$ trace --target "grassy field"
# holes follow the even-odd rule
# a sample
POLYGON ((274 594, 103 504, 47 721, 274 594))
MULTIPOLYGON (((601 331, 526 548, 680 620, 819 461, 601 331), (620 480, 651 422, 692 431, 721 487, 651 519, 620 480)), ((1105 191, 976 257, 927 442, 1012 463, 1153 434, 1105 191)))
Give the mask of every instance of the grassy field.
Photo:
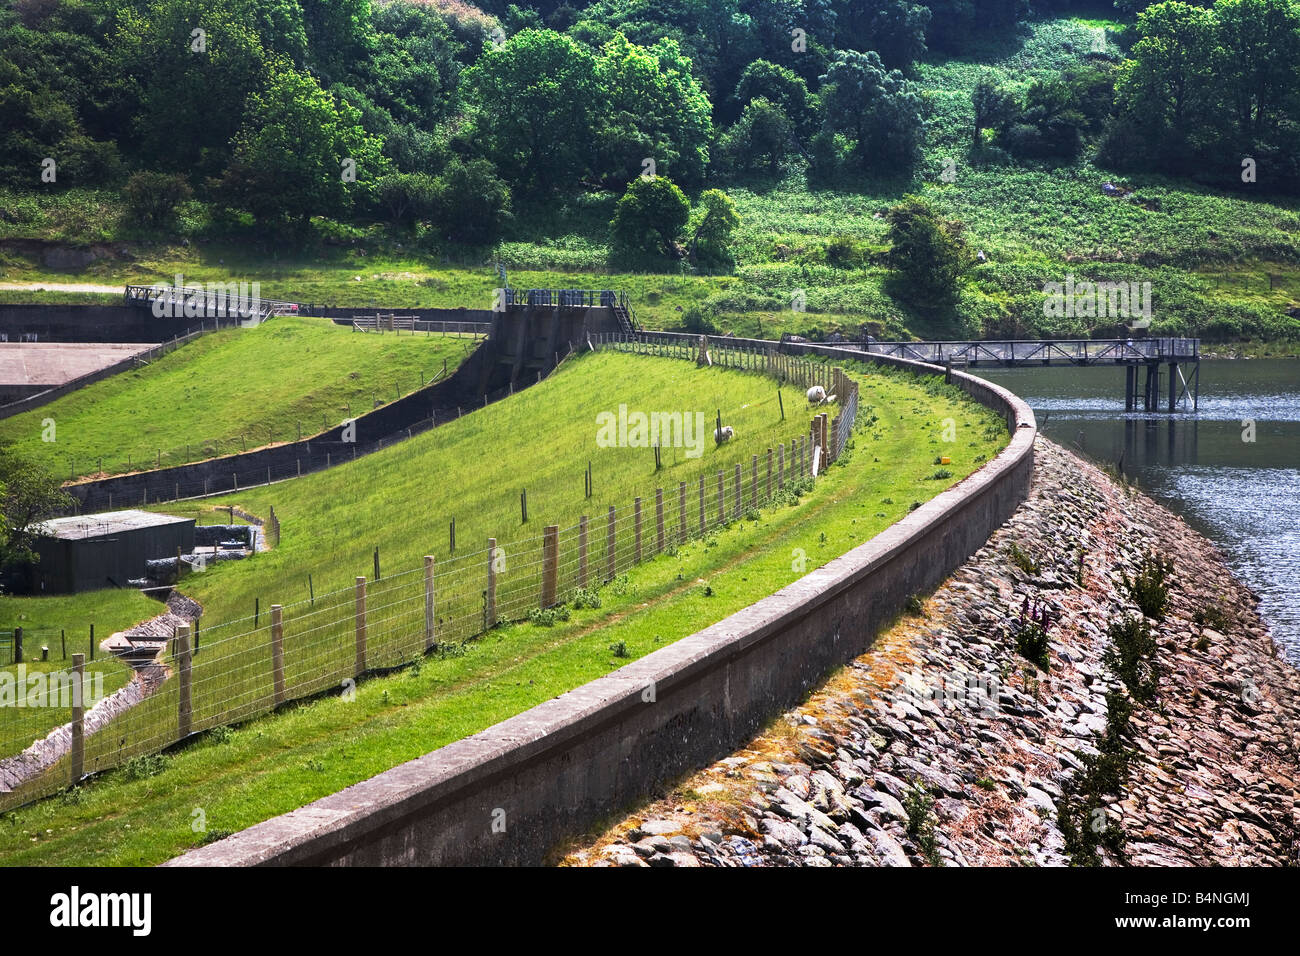
POLYGON ((310 574, 316 595, 351 586, 355 575, 371 574, 374 548, 380 548, 383 570, 390 574, 417 568, 426 553, 448 558, 450 521, 456 519, 457 552, 480 552, 492 536, 504 547, 517 540, 537 541, 545 525, 572 526, 583 513, 601 517, 610 505, 626 510, 638 494, 650 501, 656 487, 672 488, 712 471, 794 437, 807 427, 802 396, 785 390, 789 419, 781 421, 776 382, 762 375, 722 369, 698 369, 689 362, 607 352, 574 356, 555 375, 519 394, 393 447, 333 469, 267 487, 158 509, 176 514, 202 515, 232 504, 259 516, 274 508, 282 526, 280 546, 249 561, 223 565, 189 578, 185 589, 204 605, 206 618, 215 622, 247 618, 259 597, 263 608, 308 599, 310 574), (700 458, 691 458, 687 448, 663 448, 663 470, 656 475, 653 449, 598 446, 597 414, 617 411, 622 403, 630 410, 703 412, 707 433, 700 458), (737 440, 719 448, 710 438, 717 410, 737 431, 737 440), (585 499, 583 473, 591 461, 594 497, 585 499), (520 494, 527 491, 528 524, 521 522, 520 494))
POLYGON ((203 336, 145 367, 105 379, 41 407, 0 422, 0 440, 10 440, 61 477, 119 473, 237 453, 275 442, 284 442, 311 435, 372 408, 375 401, 390 401, 440 374, 445 359, 450 374, 478 343, 467 337, 355 333, 326 319, 282 316, 250 329, 225 329, 203 336), (53 420, 55 441, 46 441, 49 420, 53 420))
MULTIPOLYGON (((980 465, 1008 440, 1002 421, 935 380, 920 384, 904 375, 874 371, 860 375, 862 412, 848 450, 807 495, 761 510, 630 570, 602 589, 600 608, 574 609, 569 619, 550 628, 526 622, 494 630, 480 639, 436 653, 399 672, 362 682, 354 699, 327 696, 229 730, 221 729, 161 759, 138 761, 65 795, 0 816, 0 862, 7 864, 149 864, 309 801, 497 722, 720 619, 872 536, 980 465), (955 443, 940 443, 941 421, 951 416, 958 427, 955 443), (195 807, 203 810, 207 832, 192 830, 195 807), (932 463, 940 449, 953 463, 942 473, 932 463)), ((686 363, 604 354, 562 371, 557 380, 610 374, 626 382, 651 373, 642 366, 656 364, 737 388, 752 375, 716 370, 698 373, 686 363)), ((555 398, 535 387, 503 404, 529 404, 548 411, 555 398)), ((582 466, 573 449, 563 453, 570 470, 582 466)), ((678 405, 687 383, 676 381, 671 391, 678 405)), ((538 436, 532 454, 550 444, 538 436)))

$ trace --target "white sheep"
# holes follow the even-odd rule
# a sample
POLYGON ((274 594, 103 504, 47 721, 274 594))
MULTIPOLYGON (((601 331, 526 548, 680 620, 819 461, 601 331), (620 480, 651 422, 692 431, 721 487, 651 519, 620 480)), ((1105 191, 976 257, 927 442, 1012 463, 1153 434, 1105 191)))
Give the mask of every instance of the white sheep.
POLYGON ((733 427, 729 425, 725 425, 720 428, 716 429, 714 435, 716 444, 721 444, 734 438, 735 433, 733 427))
POLYGON ((827 399, 827 394, 825 388, 820 385, 814 385, 807 390, 807 399, 809 403, 824 404, 827 399))

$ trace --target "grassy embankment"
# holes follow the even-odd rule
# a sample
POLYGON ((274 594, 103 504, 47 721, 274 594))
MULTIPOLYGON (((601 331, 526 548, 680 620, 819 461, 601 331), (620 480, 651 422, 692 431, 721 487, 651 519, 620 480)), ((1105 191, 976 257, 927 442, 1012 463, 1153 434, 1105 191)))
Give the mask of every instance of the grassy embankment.
POLYGON ((199 338, 143 367, 107 378, 29 412, 0 421, 0 441, 8 440, 62 478, 164 467, 252 449, 313 434, 414 390, 440 373, 445 359, 449 375, 478 343, 468 337, 357 333, 321 318, 279 317, 250 329, 224 329, 199 338), (55 424, 54 441, 48 441, 47 420, 55 424))
MULTIPOLYGON (((0 861, 7 863, 155 863, 207 839, 280 813, 497 722, 709 624, 753 602, 873 535, 974 469, 1007 441, 1001 420, 938 383, 919 384, 903 376, 873 371, 862 376, 862 415, 849 452, 796 504, 780 503, 634 568, 601 591, 602 607, 574 610, 569 620, 552 627, 518 623, 420 661, 406 671, 360 683, 354 702, 331 696, 206 737, 159 760, 136 763, 66 795, 0 817, 0 861), (951 416, 957 425, 957 442, 940 444, 941 422, 951 416), (203 808, 209 831, 198 836, 191 828, 194 808, 203 808), (947 478, 932 464, 939 451, 953 459, 947 478)), ((608 376, 636 396, 636 383, 668 366, 668 391, 672 404, 687 404, 694 377, 711 389, 743 390, 751 376, 736 371, 698 371, 685 363, 608 354, 586 358, 549 380, 570 386, 608 376)), ((529 468, 555 457, 575 501, 554 500, 544 520, 565 507, 581 509, 581 471, 587 453, 535 428, 518 434, 516 456, 529 468)), ((532 417, 552 414, 559 398, 542 384, 501 404, 502 413, 523 405, 532 417)), ((626 478, 628 490, 654 487, 644 450, 636 450, 637 470, 626 478)), ((461 473, 491 464, 490 457, 460 459, 461 473)), ((455 443, 448 430, 471 427, 480 413, 435 432, 455 443)), ((457 484, 455 465, 427 490, 457 484)), ((378 507, 379 488, 359 481, 351 487, 376 488, 360 507, 378 507)), ((760 402, 771 393, 770 380, 759 380, 754 398, 760 402)), ((505 492, 510 512, 517 503, 513 481, 505 492)), ((290 568, 268 569, 268 573, 289 581, 290 568)), ((581 427, 594 436, 589 405, 581 427)), ((295 522, 285 520, 285 541, 293 538, 295 522)), ((267 567, 271 554, 246 565, 267 567)), ((747 428, 762 429, 759 416, 747 428)))

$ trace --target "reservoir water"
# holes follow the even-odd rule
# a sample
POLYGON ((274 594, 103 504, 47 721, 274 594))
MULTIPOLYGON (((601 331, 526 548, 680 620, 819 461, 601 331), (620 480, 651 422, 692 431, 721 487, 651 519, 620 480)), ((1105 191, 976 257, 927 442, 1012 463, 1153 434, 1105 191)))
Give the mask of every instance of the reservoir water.
POLYGON ((1218 545, 1235 573, 1261 596, 1260 611, 1290 661, 1300 667, 1300 359, 1203 360, 1198 412, 1124 412, 1124 369, 1113 367, 976 368, 974 373, 1012 389, 1034 408, 1043 434, 1065 446, 1110 463, 1122 461, 1124 473, 1145 492, 1165 504, 1218 545))

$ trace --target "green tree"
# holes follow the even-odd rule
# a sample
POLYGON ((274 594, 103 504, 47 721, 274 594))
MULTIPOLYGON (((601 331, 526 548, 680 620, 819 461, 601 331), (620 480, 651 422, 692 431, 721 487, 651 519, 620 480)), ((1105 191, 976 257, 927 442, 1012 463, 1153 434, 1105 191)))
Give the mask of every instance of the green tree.
POLYGON ((377 179, 374 193, 375 201, 394 225, 407 225, 431 215, 436 205, 439 183, 428 174, 396 172, 383 175, 377 179))
POLYGON ((464 93, 473 113, 471 140, 481 144, 486 156, 514 182, 539 190, 577 183, 585 173, 597 86, 594 57, 571 38, 546 30, 525 30, 498 47, 489 42, 480 58, 463 76, 464 93))
POLYGON ((843 134, 853 142, 853 155, 859 168, 896 175, 910 169, 919 158, 924 128, 919 94, 900 72, 886 70, 876 52, 839 51, 827 72, 821 79, 820 110, 823 134, 843 134))
POLYGON ((1012 121, 1019 112, 1019 105, 1013 92, 1000 87, 990 75, 981 77, 972 93, 972 103, 974 110, 974 122, 973 141, 977 148, 982 142, 982 132, 987 129, 992 130, 1000 129, 1012 121))
POLYGON ((1147 138, 1160 144, 1166 153, 1184 151, 1191 145, 1193 127, 1211 106, 1209 72, 1214 44, 1213 14, 1209 10, 1173 0, 1153 5, 1139 14, 1136 29, 1139 39, 1132 49, 1132 59, 1125 63, 1117 91, 1117 98, 1128 122, 1140 127, 1147 138))
POLYGON ((511 196, 506 183, 499 178, 491 164, 481 159, 466 161, 453 159, 439 180, 435 203, 436 215, 443 235, 450 240, 485 246, 496 241, 510 218, 511 196))
POLYGON ((359 124, 360 114, 347 104, 336 103, 311 75, 297 71, 286 61, 275 62, 266 91, 249 96, 246 122, 234 139, 234 156, 222 179, 222 192, 232 203, 252 211, 264 224, 287 219, 303 227, 312 215, 336 217, 347 213, 357 197, 368 197, 376 181, 389 170, 382 152, 382 141, 367 134, 359 124))
POLYGON ((724 261, 730 258, 728 247, 731 238, 741 221, 733 200, 722 190, 710 189, 703 192, 691 213, 690 224, 690 252, 692 260, 707 259, 714 261, 724 261))
POLYGON ((26 455, 9 444, 0 444, 0 568, 9 569, 31 563, 37 558, 31 547, 35 528, 41 521, 71 508, 75 502, 71 495, 64 491, 59 480, 26 455))
POLYGON ((679 255, 678 242, 690 219, 690 203, 680 188, 665 177, 657 176, 633 179, 616 205, 614 217, 610 223, 614 244, 623 252, 672 255, 679 255))
POLYGON ((764 171, 770 174, 775 174, 791 150, 794 139, 794 125, 782 109, 763 97, 757 97, 747 104, 739 120, 722 138, 719 149, 724 164, 733 171, 744 172, 764 171))
POLYGON ((780 109, 793 124, 801 137, 808 137, 815 129, 818 118, 805 80, 790 69, 765 60, 755 60, 746 66, 735 89, 734 99, 742 108, 758 98, 764 98, 780 109))
POLYGON ((961 278, 971 267, 973 258, 963 237, 961 224, 941 219, 927 203, 918 197, 909 195, 887 212, 889 250, 887 262, 895 272, 894 283, 901 297, 926 310, 951 307, 958 298, 961 278))
POLYGON ((596 125, 594 170, 606 183, 623 183, 644 172, 644 160, 654 160, 654 172, 691 185, 702 181, 709 158, 709 143, 712 137, 711 105, 674 40, 662 40, 649 48, 635 46, 620 32, 606 44, 596 63, 597 102, 593 105, 596 125))
POLYGON ((142 171, 131 175, 122 189, 128 213, 134 222, 145 226, 165 228, 174 225, 178 207, 192 197, 192 190, 184 175, 142 171))

